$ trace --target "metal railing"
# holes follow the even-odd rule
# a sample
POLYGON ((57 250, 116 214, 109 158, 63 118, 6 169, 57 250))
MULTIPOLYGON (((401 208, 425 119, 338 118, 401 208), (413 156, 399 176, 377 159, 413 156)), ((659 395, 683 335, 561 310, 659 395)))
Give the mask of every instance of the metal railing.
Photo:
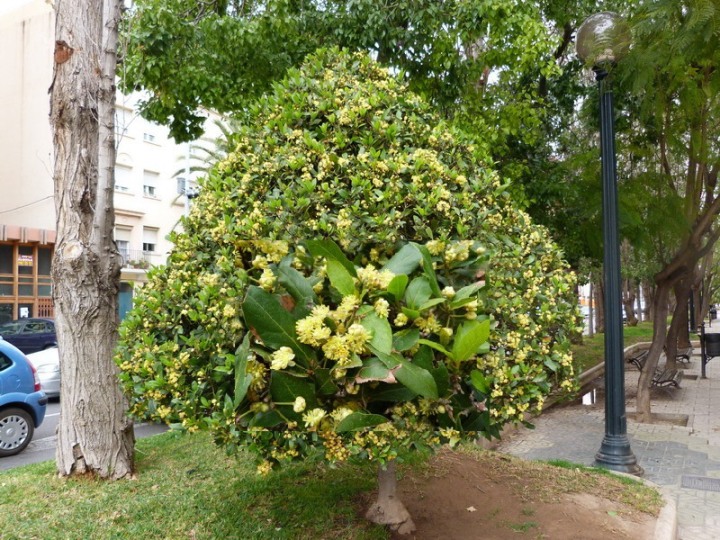
POLYGON ((121 250, 120 253, 123 267, 142 269, 146 269, 159 262, 159 254, 152 252, 148 252, 140 250, 121 250))

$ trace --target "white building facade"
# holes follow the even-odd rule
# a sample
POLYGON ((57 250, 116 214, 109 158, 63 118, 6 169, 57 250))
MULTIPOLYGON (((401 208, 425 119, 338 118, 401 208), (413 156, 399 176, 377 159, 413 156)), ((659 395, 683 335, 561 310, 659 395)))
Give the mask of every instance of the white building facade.
MULTIPOLYGON (((31 316, 53 316, 51 296, 50 265, 55 239, 56 216, 53 195, 53 152, 49 110, 54 42, 54 11, 46 0, 0 0, 0 72, 5 76, 0 88, 0 183, 3 195, 0 199, 0 322, 18 317, 22 313, 31 316)), ((124 263, 122 276, 121 315, 129 308, 132 286, 144 281, 146 270, 149 266, 163 263, 172 246, 166 237, 177 226, 189 202, 184 194, 186 185, 194 184, 193 175, 178 171, 189 170, 191 145, 178 145, 168 138, 168 129, 142 119, 134 110, 140 96, 118 94, 116 120, 117 163, 115 173, 115 238, 124 263)), ((208 127, 211 131, 215 125, 208 121, 208 127)))

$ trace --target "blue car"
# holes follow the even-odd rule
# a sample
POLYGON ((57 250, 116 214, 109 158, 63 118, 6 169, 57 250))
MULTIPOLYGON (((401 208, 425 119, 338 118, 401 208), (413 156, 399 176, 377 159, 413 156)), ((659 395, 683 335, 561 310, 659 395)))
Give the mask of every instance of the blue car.
POLYGON ((41 389, 41 384, 35 369, 22 352, 10 343, 0 339, 0 457, 10 456, 18 453, 25 449, 32 439, 36 427, 40 426, 45 416, 48 399, 45 393, 41 389))

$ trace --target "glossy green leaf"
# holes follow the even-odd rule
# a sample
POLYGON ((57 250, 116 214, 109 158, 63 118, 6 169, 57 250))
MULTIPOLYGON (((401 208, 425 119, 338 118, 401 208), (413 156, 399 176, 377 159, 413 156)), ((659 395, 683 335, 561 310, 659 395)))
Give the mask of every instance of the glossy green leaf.
POLYGON ((247 373, 246 369, 250 351, 250 346, 249 342, 250 334, 246 333, 244 338, 241 344, 235 352, 235 359, 234 374, 235 378, 233 404, 234 408, 237 408, 245 398, 248 389, 253 379, 252 375, 247 373))
POLYGON ((404 359, 400 359, 401 368, 395 372, 395 376, 399 382, 419 395, 427 398, 434 399, 438 399, 438 389, 432 374, 427 370, 420 367, 404 359))
POLYGON ((473 370, 470 375, 472 384, 476 389, 484 394, 489 394, 490 390, 490 386, 488 382, 483 373, 477 370, 473 370))
POLYGON ((413 244, 421 254, 422 258, 422 265, 424 273, 427 278, 433 295, 436 296, 440 296, 441 292, 433 266, 432 257, 426 246, 417 244, 413 244))
POLYGON ((454 339, 452 351, 454 359, 458 362, 462 362, 477 354, 479 349, 487 340, 490 330, 490 320, 481 321, 473 320, 462 324, 457 331, 454 339))
POLYGON ((242 306, 243 314, 247 326, 254 329, 266 345, 274 349, 278 349, 283 346, 290 347, 296 355, 295 362, 306 367, 315 357, 314 350, 298 341, 295 329, 297 318, 281 306, 276 296, 256 286, 250 286, 242 306))
POLYGON ((336 431, 339 432, 356 431, 377 426, 389 422, 388 418, 381 415, 357 412, 353 412, 342 420, 337 426, 336 431))
POLYGON ((409 284, 405 292, 405 301, 410 309, 419 310, 421 306, 429 300, 432 294, 432 289, 428 280, 424 275, 413 279, 409 284))
POLYGON ((305 244, 308 250, 313 257, 324 257, 328 262, 332 260, 340 263, 351 276, 356 277, 356 270, 353 264, 345 255, 337 244, 331 240, 325 240, 307 240, 305 244))
POLYGON ((373 311, 367 314, 360 320, 360 324, 370 332, 372 337, 369 343, 376 349, 387 354, 392 353, 393 341, 392 329, 388 320, 379 316, 373 311))
POLYGON ((420 337, 420 332, 418 328, 408 328, 395 333, 393 336, 393 349, 397 351, 405 351, 410 349, 416 345, 420 337))
POLYGON ((388 286, 387 291, 393 296, 396 301, 402 299, 406 289, 409 280, 408 276, 404 274, 400 274, 395 276, 391 281, 388 286))
POLYGON ((382 268, 388 270, 397 275, 404 275, 409 274, 415 270, 420 264, 423 256, 414 244, 405 244, 382 268))
POLYGON ((444 354, 449 358, 454 359, 453 353, 449 351, 443 346, 439 343, 431 340, 424 339, 420 339, 419 342, 421 344, 436 350, 444 354))
POLYGON ((342 264, 342 263, 336 260, 331 259, 327 261, 327 274, 333 287, 341 294, 345 296, 351 295, 355 293, 355 284, 352 276, 342 264))

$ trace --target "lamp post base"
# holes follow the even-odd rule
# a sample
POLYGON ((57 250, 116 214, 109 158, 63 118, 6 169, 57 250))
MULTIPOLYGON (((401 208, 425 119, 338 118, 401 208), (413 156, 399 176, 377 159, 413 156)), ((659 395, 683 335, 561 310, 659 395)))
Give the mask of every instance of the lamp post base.
POLYGON ((636 458, 632 452, 629 441, 626 435, 612 435, 606 434, 601 444, 600 449, 596 455, 594 465, 612 470, 637 476, 642 476, 645 472, 638 464, 636 458))

